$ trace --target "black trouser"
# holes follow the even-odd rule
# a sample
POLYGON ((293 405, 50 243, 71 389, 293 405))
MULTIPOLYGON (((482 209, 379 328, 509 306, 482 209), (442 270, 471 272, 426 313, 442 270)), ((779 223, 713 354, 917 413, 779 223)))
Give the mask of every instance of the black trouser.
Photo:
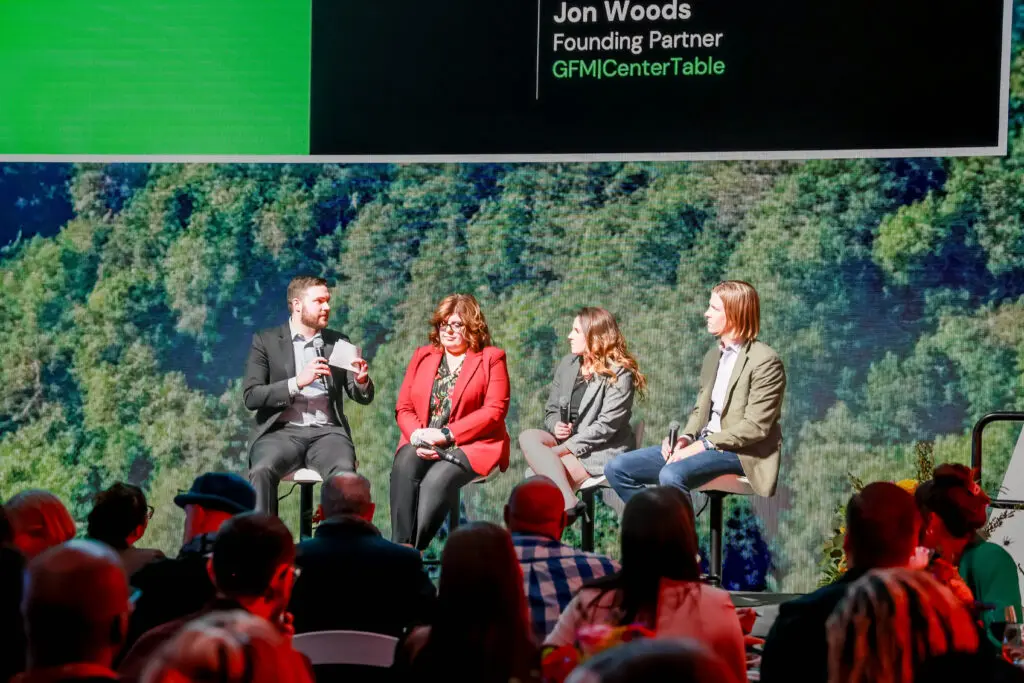
POLYGON ((462 467, 444 460, 426 460, 417 455, 415 447, 406 444, 396 454, 390 478, 390 500, 393 541, 397 543, 414 544, 418 550, 425 550, 442 524, 459 489, 477 476, 472 470, 465 454, 460 448, 452 451, 466 467, 462 467))
POLYGON ((277 488, 282 477, 299 468, 307 467, 316 471, 323 479, 340 472, 353 472, 356 468, 356 459, 353 443, 344 428, 332 425, 322 426, 298 426, 285 423, 280 426, 273 426, 256 440, 250 451, 249 479, 256 491, 257 510, 277 514, 278 507, 277 488))

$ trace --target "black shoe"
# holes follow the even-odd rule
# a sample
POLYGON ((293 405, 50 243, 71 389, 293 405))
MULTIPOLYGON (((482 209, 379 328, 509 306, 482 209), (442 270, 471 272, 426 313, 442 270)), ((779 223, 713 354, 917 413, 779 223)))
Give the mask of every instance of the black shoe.
POLYGON ((585 519, 588 523, 591 521, 587 510, 587 504, 583 501, 579 501, 573 508, 566 510, 567 520, 566 525, 570 526, 575 523, 577 519, 581 518, 585 519))

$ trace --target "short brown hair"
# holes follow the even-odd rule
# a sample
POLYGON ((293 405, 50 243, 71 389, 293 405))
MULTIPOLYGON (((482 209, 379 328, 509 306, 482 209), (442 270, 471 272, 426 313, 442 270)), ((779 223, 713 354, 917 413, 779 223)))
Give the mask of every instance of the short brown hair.
POLYGON ((866 486, 850 498, 846 512, 846 539, 856 568, 864 570, 885 567, 904 566, 912 554, 917 543, 921 524, 920 516, 913 496, 902 488, 890 482, 874 482, 866 486))
POLYGON ((479 351, 483 348, 491 345, 491 337, 485 318, 477 301, 472 295, 457 293, 445 297, 436 308, 430 320, 431 329, 429 335, 430 343, 437 348, 441 348, 439 331, 438 327, 442 322, 446 322, 452 314, 458 313, 465 327, 464 332, 467 343, 472 351, 479 351))
POLYGON ((328 287, 328 283, 324 278, 308 275, 300 275, 293 278, 290 282, 287 289, 287 305, 290 312, 291 310, 291 302, 296 298, 301 299, 306 291, 310 288, 320 286, 328 287))
POLYGON ((722 300, 727 323, 727 329, 730 334, 745 341, 753 341, 758 337, 760 329, 760 312, 759 297, 753 286, 746 282, 737 280, 722 281, 713 288, 712 293, 717 294, 722 300))

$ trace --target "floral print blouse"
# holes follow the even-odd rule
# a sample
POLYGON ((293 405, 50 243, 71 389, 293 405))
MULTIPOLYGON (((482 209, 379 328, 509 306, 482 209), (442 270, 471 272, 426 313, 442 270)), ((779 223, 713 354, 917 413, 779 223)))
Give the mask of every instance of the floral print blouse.
POLYGON ((438 368, 431 391, 429 427, 437 429, 447 426, 450 418, 452 404, 451 397, 462 365, 453 372, 448 368, 447 356, 444 356, 438 368))

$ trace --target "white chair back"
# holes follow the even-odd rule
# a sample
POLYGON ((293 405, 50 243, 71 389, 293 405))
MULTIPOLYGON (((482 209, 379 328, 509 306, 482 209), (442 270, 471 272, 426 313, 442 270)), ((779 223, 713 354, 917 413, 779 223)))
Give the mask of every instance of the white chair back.
POLYGON ((307 656, 313 665, 330 664, 357 665, 386 668, 392 666, 398 641, 396 637, 369 632, 336 630, 298 634, 293 637, 293 648, 307 656))

